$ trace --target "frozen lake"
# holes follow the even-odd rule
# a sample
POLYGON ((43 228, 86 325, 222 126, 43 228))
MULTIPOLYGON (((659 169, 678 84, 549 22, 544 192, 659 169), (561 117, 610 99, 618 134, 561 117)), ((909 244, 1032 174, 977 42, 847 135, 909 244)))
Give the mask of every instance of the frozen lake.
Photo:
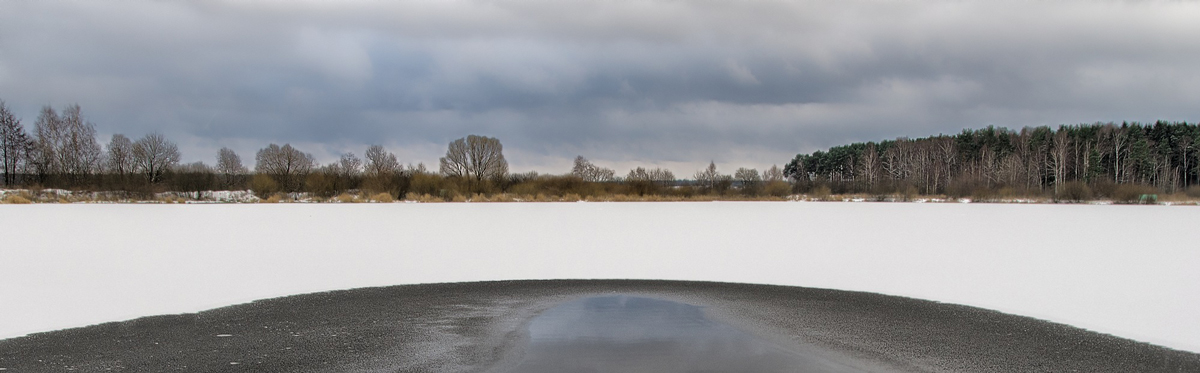
POLYGON ((150 315, 196 311, 270 297, 336 289, 418 283, 518 279, 582 279, 605 278, 727 281, 868 291, 977 306, 1054 321, 1193 352, 1200 350, 1200 209, 1193 207, 1141 206, 751 202, 706 202, 702 203, 555 203, 186 205, 0 205, 0 338, 150 315))

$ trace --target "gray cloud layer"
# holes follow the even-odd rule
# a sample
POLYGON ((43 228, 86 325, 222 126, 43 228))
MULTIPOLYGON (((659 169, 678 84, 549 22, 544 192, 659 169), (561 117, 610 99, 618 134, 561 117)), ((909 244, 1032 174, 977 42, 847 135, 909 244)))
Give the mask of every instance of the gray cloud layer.
POLYGON ((711 159, 720 165, 761 167, 782 163, 798 152, 854 141, 948 133, 990 124, 1013 127, 1114 120, 1200 120, 1200 4, 1192 2, 778 1, 219 1, 181 2, 135 1, 96 2, 15 0, 0 3, 0 95, 31 124, 40 105, 79 103, 101 132, 136 136, 157 129, 180 143, 186 159, 210 161, 219 146, 234 147, 247 159, 268 142, 290 142, 327 160, 340 151, 361 151, 370 143, 383 143, 408 161, 432 163, 450 140, 473 133, 501 137, 514 168, 564 173, 578 153, 621 171, 635 164, 665 165, 686 176, 711 159))

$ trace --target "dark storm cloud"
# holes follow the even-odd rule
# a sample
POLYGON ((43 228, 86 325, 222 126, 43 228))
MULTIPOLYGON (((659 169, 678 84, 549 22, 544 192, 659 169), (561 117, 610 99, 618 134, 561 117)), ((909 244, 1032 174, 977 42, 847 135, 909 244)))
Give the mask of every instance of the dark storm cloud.
POLYGON ((472 133, 501 137, 514 167, 560 173, 577 153, 622 170, 636 164, 663 164, 686 176, 710 159, 728 165, 762 167, 787 161, 794 153, 854 141, 948 133, 989 124, 1013 127, 1116 120, 1200 119, 1200 37, 1200 4, 1180 2, 1002 2, 754 1, 742 2, 628 1, 307 1, 151 2, 8 1, 0 4, 0 95, 31 124, 40 105, 78 102, 102 133, 142 134, 157 129, 180 143, 188 160, 209 160, 219 146, 232 146, 247 157, 268 142, 293 142, 325 159, 345 150, 360 152, 369 143, 383 143, 411 161, 434 162, 448 141, 472 133))

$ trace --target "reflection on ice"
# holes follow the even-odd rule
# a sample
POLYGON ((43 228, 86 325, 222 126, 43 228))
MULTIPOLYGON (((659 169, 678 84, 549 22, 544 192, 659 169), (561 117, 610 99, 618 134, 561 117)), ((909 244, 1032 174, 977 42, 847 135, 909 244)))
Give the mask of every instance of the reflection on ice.
POLYGON ((675 372, 846 372, 857 371, 824 359, 789 351, 727 325, 706 318, 700 307, 663 300, 630 296, 601 296, 569 302, 546 311, 534 319, 529 328, 531 341, 523 361, 511 373, 636 372, 670 373, 675 372))

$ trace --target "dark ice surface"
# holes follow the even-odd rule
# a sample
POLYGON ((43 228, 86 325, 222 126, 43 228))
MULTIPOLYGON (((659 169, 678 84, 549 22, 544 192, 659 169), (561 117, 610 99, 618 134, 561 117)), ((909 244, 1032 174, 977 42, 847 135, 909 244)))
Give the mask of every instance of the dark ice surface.
POLYGON ((753 373, 782 372, 859 372, 819 356, 810 356, 785 349, 728 325, 707 318, 700 307, 671 301, 633 296, 617 295, 593 297, 568 302, 547 310, 533 319, 529 327, 530 344, 523 360, 511 373, 653 372, 658 373, 683 372, 730 372, 753 373))
MULTIPOLYGON (((870 293, 795 287, 724 283, 632 280, 550 280, 409 285, 324 292, 264 300, 191 314, 155 316, 0 340, 0 367, 9 372, 295 372, 508 373, 527 357, 532 365, 545 344, 530 345, 533 320, 560 305, 590 297, 626 294, 698 305, 705 318, 692 318, 693 323, 733 325, 800 357, 791 372, 820 371, 823 362, 833 362, 881 373, 1058 373, 1200 372, 1200 354, 1166 348, 1045 321, 978 308, 870 293)), ((656 344, 686 344, 675 338, 660 338, 624 350, 663 352, 648 347, 656 344)), ((658 337, 662 331, 656 326, 602 331, 615 335, 636 332, 658 337)), ((696 315, 697 308, 684 305, 654 312, 696 315)), ((663 317, 621 316, 663 324, 663 317)), ((719 346, 739 338, 719 337, 708 343, 719 346)), ((718 372, 725 368, 713 364, 698 371, 718 372)), ((622 372, 616 361, 606 373, 622 372)), ((539 339, 543 322, 537 319, 539 339)), ((833 363, 823 368, 842 369, 833 363)), ((723 334, 691 331, 696 334, 723 334)))

